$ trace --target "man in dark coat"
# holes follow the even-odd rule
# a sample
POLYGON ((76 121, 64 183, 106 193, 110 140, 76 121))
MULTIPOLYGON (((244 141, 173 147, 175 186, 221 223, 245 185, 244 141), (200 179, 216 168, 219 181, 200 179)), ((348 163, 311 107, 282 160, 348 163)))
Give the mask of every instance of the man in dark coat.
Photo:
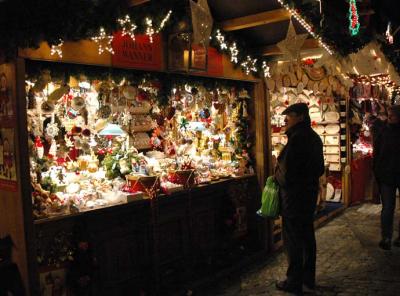
POLYGON ((309 289, 315 289, 316 255, 316 244, 313 220, 317 201, 319 186, 319 178, 324 172, 323 144, 320 138, 311 127, 308 106, 302 102, 289 106, 283 113, 286 117, 288 144, 284 148, 278 158, 278 162, 275 173, 275 177, 280 189, 281 212, 283 227, 283 238, 288 257, 289 266, 287 272, 287 279, 276 284, 278 289, 298 294, 302 294, 303 287, 309 289))
MULTIPOLYGON (((394 214, 396 203, 396 189, 400 189, 400 106, 396 105, 391 107, 388 111, 388 118, 386 123, 378 119, 374 123, 372 128, 374 143, 374 149, 373 154, 374 158, 373 163, 375 176, 379 185, 382 203, 381 222, 381 229, 382 239, 379 244, 382 249, 387 250, 391 249, 393 230, 394 214)), ((394 242, 395 246, 400 246, 400 233, 399 238, 394 242)))

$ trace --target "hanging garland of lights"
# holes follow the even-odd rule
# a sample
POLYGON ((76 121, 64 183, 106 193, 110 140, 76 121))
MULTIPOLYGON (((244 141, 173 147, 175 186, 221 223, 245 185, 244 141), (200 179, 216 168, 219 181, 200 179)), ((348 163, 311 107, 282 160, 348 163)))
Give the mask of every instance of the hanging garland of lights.
POLYGON ((360 25, 358 11, 356 3, 356 0, 349 0, 349 30, 351 35, 354 36, 358 34, 359 33, 360 25))
POLYGON ((317 34, 312 26, 294 9, 293 9, 287 4, 282 0, 277 0, 281 5, 283 7, 288 11, 289 11, 292 16, 305 28, 312 37, 316 39, 321 46, 331 55, 333 54, 333 50, 325 43, 323 42, 322 37, 317 34))

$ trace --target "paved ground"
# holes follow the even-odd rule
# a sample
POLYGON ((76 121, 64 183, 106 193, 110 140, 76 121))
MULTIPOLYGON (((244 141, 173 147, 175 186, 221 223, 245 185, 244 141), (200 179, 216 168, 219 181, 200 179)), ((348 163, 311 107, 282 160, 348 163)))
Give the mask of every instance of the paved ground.
MULTIPOLYGON (((379 219, 380 205, 365 204, 365 205, 348 209, 345 213, 335 219, 328 224, 317 230, 317 246, 318 250, 317 267, 317 289, 315 295, 331 295, 344 296, 371 295, 400 296, 400 249, 393 247, 391 251, 383 251, 377 247, 380 237, 380 224, 379 219)), ((291 295, 276 291, 275 286, 276 279, 284 278, 287 265, 284 253, 280 252, 267 261, 243 271, 241 275, 228 278, 209 291, 201 294, 207 296, 237 296, 264 295, 291 295)))

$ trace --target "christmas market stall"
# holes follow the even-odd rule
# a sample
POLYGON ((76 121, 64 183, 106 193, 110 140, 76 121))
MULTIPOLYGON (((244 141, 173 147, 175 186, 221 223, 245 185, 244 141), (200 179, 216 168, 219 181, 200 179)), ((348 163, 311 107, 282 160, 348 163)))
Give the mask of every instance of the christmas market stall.
POLYGON ((353 66, 349 72, 354 82, 350 92, 351 99, 349 113, 350 138, 352 147, 352 182, 351 203, 357 203, 369 200, 376 202, 380 201, 377 186, 373 176, 372 168, 373 144, 373 123, 376 118, 386 120, 388 107, 393 104, 397 104, 396 99, 398 92, 398 85, 400 78, 394 69, 393 65, 388 61, 382 52, 381 47, 376 42, 372 42, 356 54, 350 55, 350 59, 353 66))
MULTIPOLYGON (((20 48, 17 57, 10 57, 2 70, 1 115, 1 195, 14 204, 4 207, 16 216, 3 225, 12 225, 18 218, 17 229, 8 230, 18 248, 14 255, 26 288, 33 295, 53 295, 55 290, 78 295, 89 293, 100 295, 152 294, 182 292, 187 286, 252 257, 265 254, 268 248, 268 229, 266 221, 255 216, 260 202, 260 191, 266 172, 266 124, 263 81, 252 75, 258 69, 249 56, 236 70, 229 58, 208 45, 211 29, 201 33, 184 21, 161 33, 173 17, 173 11, 163 9, 161 17, 143 18, 143 29, 135 32, 136 26, 128 15, 116 20, 117 28, 113 33, 102 27, 90 38, 74 42, 57 40, 53 43, 41 42, 37 48, 20 48)), ((197 17, 196 9, 206 9, 192 4, 192 14, 197 17)), ((218 31, 211 35, 220 42, 222 37, 218 31)), ((238 49, 231 54, 237 59, 238 49)))

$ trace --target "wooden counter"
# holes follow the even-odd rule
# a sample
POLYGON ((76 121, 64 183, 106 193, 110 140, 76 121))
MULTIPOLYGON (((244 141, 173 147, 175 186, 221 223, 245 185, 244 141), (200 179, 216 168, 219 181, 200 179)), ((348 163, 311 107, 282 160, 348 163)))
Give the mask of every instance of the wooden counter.
MULTIPOLYGON (((141 290, 155 294, 162 290, 164 296, 178 288, 183 289, 185 283, 210 275, 240 261, 245 254, 262 251, 265 245, 265 236, 260 233, 260 227, 255 213, 259 207, 260 199, 259 188, 256 176, 227 179, 196 187, 189 191, 181 191, 168 196, 163 195, 152 201, 145 199, 119 205, 52 219, 35 221, 36 245, 46 262, 54 247, 56 238, 62 233, 75 245, 81 240, 88 240, 97 263, 94 271, 92 288, 94 295, 129 295, 133 295, 141 290)), ((49 270, 46 264, 41 264, 39 271, 49 270)))

